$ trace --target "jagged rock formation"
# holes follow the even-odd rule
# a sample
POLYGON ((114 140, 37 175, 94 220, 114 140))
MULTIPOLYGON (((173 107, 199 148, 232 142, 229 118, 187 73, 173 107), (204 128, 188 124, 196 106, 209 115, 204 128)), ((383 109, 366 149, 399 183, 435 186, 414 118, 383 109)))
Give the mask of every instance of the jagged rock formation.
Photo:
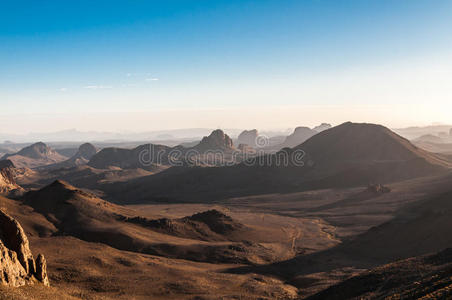
POLYGON ((317 132, 321 132, 326 130, 332 128, 332 125, 327 123, 322 123, 322 124, 313 128, 313 130, 317 132))
POLYGON ((4 161, 0 161, 0 194, 7 194, 13 191, 17 190, 18 191, 23 189, 15 182, 16 173, 14 164, 9 160, 2 160, 4 161))
POLYGON ((28 239, 20 224, 13 218, 0 209, 0 282, 5 285, 15 287, 21 286, 38 281, 48 286, 49 284, 47 273, 46 261, 43 255, 39 255, 37 260, 35 261, 29 247, 28 239))
POLYGON ((194 147, 194 149, 201 152, 205 152, 210 150, 214 150, 229 151, 233 150, 234 148, 232 139, 220 129, 216 130, 215 130, 208 136, 204 137, 198 145, 194 147))
POLYGON ((255 129, 251 130, 246 130, 241 133, 238 137, 238 144, 244 144, 252 147, 256 147, 256 140, 258 136, 258 131, 255 129))
POLYGON ((84 161, 83 162, 83 163, 87 163, 97 152, 97 150, 95 146, 90 143, 85 143, 80 146, 78 151, 71 159, 75 161, 80 160, 84 161))

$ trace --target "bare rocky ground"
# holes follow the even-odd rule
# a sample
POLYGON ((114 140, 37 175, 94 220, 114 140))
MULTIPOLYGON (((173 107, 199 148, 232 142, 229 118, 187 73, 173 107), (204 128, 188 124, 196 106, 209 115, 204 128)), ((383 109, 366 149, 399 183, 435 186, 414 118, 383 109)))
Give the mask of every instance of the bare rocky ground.
MULTIPOLYGON (((193 247, 193 253, 185 259, 170 258, 167 252, 157 256, 143 253, 137 249, 126 251, 106 245, 105 232, 98 232, 100 243, 93 240, 89 242, 68 235, 77 235, 70 223, 66 223, 62 214, 67 210, 67 202, 63 211, 54 211, 52 215, 40 213, 38 206, 34 209, 25 202, 9 199, 2 197, 0 202, 2 207, 7 210, 22 223, 31 243, 33 251, 46 253, 51 288, 43 290, 41 285, 27 286, 12 290, 5 288, 2 294, 13 299, 68 299, 72 297, 80 299, 204 299, 285 299, 296 298, 298 293, 296 288, 270 276, 255 274, 238 275, 225 273, 225 270, 242 265, 239 258, 236 263, 209 263, 197 262, 196 256, 197 247, 193 247)), ((149 237, 160 239, 158 244, 164 243, 177 249, 187 245, 198 244, 206 245, 217 244, 216 237, 212 242, 193 239, 183 239, 170 234, 164 234, 148 230, 149 237)), ((73 207, 77 207, 74 219, 90 223, 90 215, 84 209, 92 203, 95 207, 102 202, 85 194, 78 195, 73 207)), ((147 234, 139 225, 126 223, 117 225, 114 229, 138 240, 147 234), (134 234, 132 229, 144 232, 134 234)), ((95 211, 96 216, 102 212, 126 213, 131 216, 134 210, 106 204, 106 208, 95 211)), ((261 246, 272 254, 270 260, 279 260, 279 252, 269 247, 261 246)), ((245 251, 242 255, 254 256, 252 246, 245 244, 245 251)), ((219 260, 228 255, 221 246, 216 254, 219 260)), ((93 228, 97 230, 99 223, 92 227, 77 223, 86 232, 93 228)), ((222 242, 226 246, 236 244, 226 239, 222 242)), ((196 215, 189 221, 197 222, 200 217, 196 215)), ((64 190, 73 196, 73 191, 64 190)), ((47 199, 53 200, 46 192, 47 199)), ((106 213, 108 222, 112 221, 106 213)), ((259 261, 259 252, 255 259, 259 261)))
MULTIPOLYGON (((380 193, 373 188, 363 187, 340 189, 328 189, 293 193, 260 195, 232 198, 214 203, 190 203, 131 205, 123 206, 106 203, 94 195, 57 182, 58 197, 54 198, 49 190, 36 199, 53 203, 54 211, 46 211, 26 200, 1 199, 0 206, 20 221, 30 240, 32 251, 46 254, 51 287, 41 292, 42 286, 23 287, 16 290, 6 289, 4 294, 11 298, 39 299, 37 294, 56 299, 70 298, 95 299, 121 298, 126 299, 187 299, 258 299, 272 299, 305 298, 377 266, 397 260, 446 248, 449 242, 446 238, 449 218, 448 195, 451 175, 437 175, 386 185, 390 192, 380 193), (391 237, 378 244, 384 235, 377 238, 368 235, 375 232, 374 228, 386 228, 394 222, 403 223, 407 214, 416 214, 416 210, 430 206, 436 207, 445 219, 436 226, 445 230, 441 233, 433 224, 430 230, 438 233, 437 239, 429 242, 420 254, 403 247, 404 239, 397 244, 391 244, 391 237), (233 234, 219 235, 201 226, 193 232, 193 226, 182 231, 153 228, 130 220, 138 216, 143 220, 167 220, 178 227, 184 218, 210 210, 218 211, 220 216, 227 216, 242 228, 233 234), (122 249, 106 240, 110 229, 125 236, 159 246, 159 253, 150 253, 139 248, 122 249), (217 249, 215 256, 204 257, 205 249, 199 246, 226 245, 217 249), (242 241, 249 241, 244 244, 244 251, 223 251, 230 245, 236 245, 242 241), (68 205, 76 209, 75 218, 64 219, 68 205), (231 260, 230 253, 241 254, 248 259, 231 260), (95 231, 99 234, 86 236, 80 235, 81 229, 86 232, 95 231), (70 196, 62 207, 57 200, 64 199, 65 192, 70 196), (397 253, 387 252, 387 248, 407 250, 397 253), (117 214, 130 219, 116 219, 117 214), (183 250, 188 244, 192 252, 183 250)), ((404 236, 420 231, 409 226, 404 236)))

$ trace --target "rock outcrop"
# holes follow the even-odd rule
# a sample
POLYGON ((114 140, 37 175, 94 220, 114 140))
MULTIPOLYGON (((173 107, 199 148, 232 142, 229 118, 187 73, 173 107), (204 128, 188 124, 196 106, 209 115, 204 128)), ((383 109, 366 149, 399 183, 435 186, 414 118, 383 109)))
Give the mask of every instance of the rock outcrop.
POLYGON ((44 285, 49 286, 49 281, 47 273, 47 263, 45 258, 42 254, 38 254, 37 258, 36 259, 36 270, 35 275, 36 279, 44 284, 44 285))
POLYGON ((254 148, 256 147, 256 141, 258 137, 258 131, 255 129, 251 130, 246 130, 241 133, 238 137, 238 144, 244 144, 254 148))
POLYGON ((87 161, 89 161, 97 152, 97 150, 95 146, 90 143, 83 143, 79 148, 78 152, 74 155, 73 159, 83 159, 87 161))
POLYGON ((194 147, 194 149, 201 152, 205 152, 211 150, 230 151, 234 149, 233 142, 231 138, 221 130, 217 129, 212 132, 209 136, 204 137, 198 145, 194 147))
POLYGON ((85 143, 80 146, 78 150, 72 157, 67 160, 55 164, 49 165, 44 168, 49 169, 54 169, 69 168, 86 165, 90 160, 92 157, 96 155, 97 151, 97 150, 93 144, 89 143, 85 143))
POLYGON ((38 281, 48 286, 49 282, 47 274, 46 259, 40 254, 35 262, 29 247, 28 239, 21 225, 13 218, 0 209, 0 282, 4 285, 15 287, 26 285, 38 281))
POLYGON ((0 161, 0 194, 8 194, 14 191, 19 191, 23 189, 17 184, 15 179, 16 177, 16 172, 14 164, 9 160, 4 160, 0 161))

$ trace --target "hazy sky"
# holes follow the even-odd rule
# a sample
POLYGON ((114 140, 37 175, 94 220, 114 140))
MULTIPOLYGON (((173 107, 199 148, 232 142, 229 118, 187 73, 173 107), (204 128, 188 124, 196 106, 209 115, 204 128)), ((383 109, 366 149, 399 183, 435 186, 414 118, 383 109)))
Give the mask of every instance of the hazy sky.
POLYGON ((452 123, 452 0, 336 1, 317 0, 187 1, 22 1, 0 1, 0 133, 18 133, 76 128, 82 130, 148 130, 191 127, 260 128, 265 129, 312 125, 322 122, 364 121, 381 123, 393 127, 428 124, 435 122, 452 123))

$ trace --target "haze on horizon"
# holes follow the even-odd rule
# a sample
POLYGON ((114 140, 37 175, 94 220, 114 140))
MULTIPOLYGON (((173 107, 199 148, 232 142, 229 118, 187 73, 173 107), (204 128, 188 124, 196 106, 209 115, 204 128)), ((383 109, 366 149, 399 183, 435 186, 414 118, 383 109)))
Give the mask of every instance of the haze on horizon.
POLYGON ((42 2, 28 1, 1 3, 0 8, 0 133, 17 134, 55 131, 73 128, 84 131, 142 131, 181 128, 288 128, 300 125, 313 126, 323 122, 337 124, 347 121, 380 123, 393 128, 414 125, 429 125, 435 122, 449 123, 452 107, 452 2, 448 1, 300 1, 220 1, 112 1, 42 2))

